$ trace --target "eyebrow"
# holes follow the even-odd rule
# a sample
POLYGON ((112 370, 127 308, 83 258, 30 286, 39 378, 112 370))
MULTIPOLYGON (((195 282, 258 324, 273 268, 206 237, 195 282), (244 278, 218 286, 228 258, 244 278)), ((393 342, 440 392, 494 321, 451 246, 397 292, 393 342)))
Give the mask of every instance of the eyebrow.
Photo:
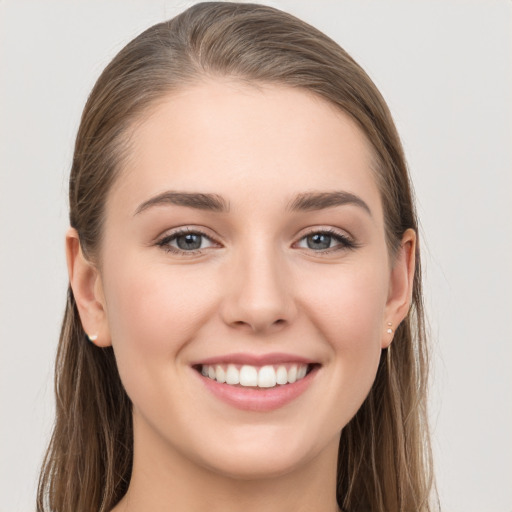
POLYGON ((300 194, 295 197, 289 206, 289 209, 293 211, 311 211, 320 210, 333 207, 345 205, 354 205, 360 207, 372 217, 372 213, 366 202, 356 195, 345 191, 336 191, 332 192, 309 192, 300 194))
MULTIPOLYGON (((167 191, 153 197, 139 205, 135 212, 135 216, 153 206, 168 205, 175 205, 216 212, 228 212, 230 208, 229 202, 217 194, 167 191)), ((364 210, 371 216, 372 214, 368 205, 359 197, 351 193, 343 191, 337 191, 333 192, 309 192, 298 194, 289 204, 288 209, 292 211, 312 211, 350 204, 360 207, 364 210)))
POLYGON ((178 192, 174 191, 167 191, 153 197, 139 205, 135 212, 135 216, 151 207, 163 205, 172 205, 183 206, 203 210, 218 212, 225 212, 229 211, 229 203, 223 198, 217 194, 201 193, 178 192))

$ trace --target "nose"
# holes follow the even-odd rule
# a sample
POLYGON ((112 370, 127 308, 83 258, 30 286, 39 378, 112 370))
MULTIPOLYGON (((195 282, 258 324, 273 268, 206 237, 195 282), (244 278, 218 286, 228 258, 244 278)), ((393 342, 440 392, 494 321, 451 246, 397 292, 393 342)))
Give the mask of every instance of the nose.
POLYGON ((252 250, 250 254, 242 254, 233 262, 229 273, 226 277, 226 288, 221 312, 224 322, 233 328, 255 333, 269 333, 279 331, 292 322, 296 314, 296 306, 293 298, 292 283, 284 261, 271 249, 252 250))

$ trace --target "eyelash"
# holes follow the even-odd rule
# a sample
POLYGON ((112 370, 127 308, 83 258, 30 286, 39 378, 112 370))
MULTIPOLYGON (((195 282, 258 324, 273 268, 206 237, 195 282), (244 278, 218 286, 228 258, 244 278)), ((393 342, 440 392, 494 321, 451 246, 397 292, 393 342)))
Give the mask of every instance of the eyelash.
POLYGON ((321 255, 325 255, 342 250, 353 250, 359 247, 359 246, 354 240, 347 236, 333 229, 320 229, 318 230, 313 230, 307 234, 303 235, 297 243, 298 243, 314 235, 326 235, 332 238, 338 244, 333 247, 317 251, 309 249, 316 254, 321 255))
MULTIPOLYGON (((294 245, 314 235, 326 235, 332 238, 337 242, 336 246, 321 250, 316 251, 312 249, 308 249, 316 254, 323 255, 342 250, 353 250, 359 247, 357 243, 349 237, 333 229, 320 229, 318 230, 313 230, 301 237, 294 245)), ((167 252, 182 255, 197 255, 202 253, 207 248, 191 250, 184 250, 171 246, 170 243, 176 240, 181 236, 188 235, 198 235, 207 239, 214 245, 218 243, 205 233, 199 229, 193 229, 187 228, 172 233, 159 240, 156 245, 162 248, 167 252)))
POLYGON ((209 236, 205 233, 199 229, 195 228, 193 229, 187 228, 172 233, 166 236, 156 243, 156 244, 167 252, 182 255, 194 255, 201 254, 204 249, 188 250, 184 250, 174 247, 170 245, 171 242, 177 240, 180 236, 191 235, 198 235, 207 239, 212 242, 213 245, 217 243, 209 236))

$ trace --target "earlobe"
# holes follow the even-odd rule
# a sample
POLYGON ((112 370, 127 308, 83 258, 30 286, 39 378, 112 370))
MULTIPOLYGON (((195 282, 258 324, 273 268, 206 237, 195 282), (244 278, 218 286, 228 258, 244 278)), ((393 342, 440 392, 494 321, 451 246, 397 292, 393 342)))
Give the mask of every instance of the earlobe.
POLYGON ((391 271, 389 290, 385 311, 382 342, 380 347, 387 348, 392 341, 394 333, 399 325, 407 315, 409 310, 412 298, 415 269, 416 255, 416 245, 417 241, 416 232, 412 229, 407 229, 404 234, 391 271))
POLYGON ((89 340, 97 346, 105 347, 111 345, 111 341, 106 312, 106 307, 101 278, 100 274, 96 266, 86 258, 82 251, 78 234, 74 228, 69 228, 66 237, 66 252, 69 280, 84 330, 89 340))

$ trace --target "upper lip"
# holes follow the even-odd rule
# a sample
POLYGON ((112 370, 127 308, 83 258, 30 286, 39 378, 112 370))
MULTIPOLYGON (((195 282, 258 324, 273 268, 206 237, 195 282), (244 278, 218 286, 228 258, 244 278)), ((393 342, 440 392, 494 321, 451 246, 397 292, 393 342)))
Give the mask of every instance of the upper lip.
POLYGON ((314 364, 318 362, 305 357, 292 354, 282 353, 255 354, 241 353, 232 353, 206 358, 192 363, 192 366, 203 365, 232 364, 258 366, 271 365, 284 363, 314 364))

